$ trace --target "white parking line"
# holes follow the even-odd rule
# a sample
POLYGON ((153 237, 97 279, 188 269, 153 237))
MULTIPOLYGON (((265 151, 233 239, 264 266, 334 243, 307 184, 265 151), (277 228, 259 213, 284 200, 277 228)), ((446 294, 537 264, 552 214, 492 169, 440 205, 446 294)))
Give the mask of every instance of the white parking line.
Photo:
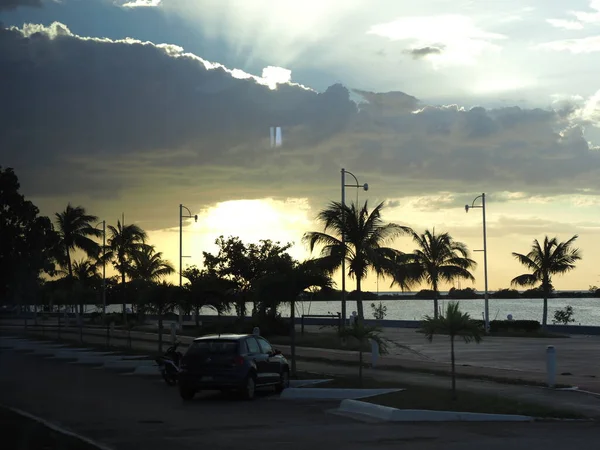
POLYGON ((63 434, 80 440, 101 450, 114 450, 113 448, 101 443, 95 441, 91 439, 57 425, 44 419, 17 408, 9 407, 11 406, 1 405, 5 408, 15 413, 28 418, 37 422, 55 431, 63 434))

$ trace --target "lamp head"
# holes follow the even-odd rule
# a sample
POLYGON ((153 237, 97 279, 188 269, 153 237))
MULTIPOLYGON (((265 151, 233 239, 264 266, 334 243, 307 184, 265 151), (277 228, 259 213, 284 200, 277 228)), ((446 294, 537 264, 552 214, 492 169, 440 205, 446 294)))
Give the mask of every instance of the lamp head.
POLYGON ((198 220, 198 215, 194 215, 195 222, 199 221, 198 220))
POLYGON ((467 205, 465 205, 465 212, 468 213, 470 207, 467 203, 467 205))
POLYGON ((368 183, 365 183, 363 186, 364 191, 368 191, 369 187, 368 183))

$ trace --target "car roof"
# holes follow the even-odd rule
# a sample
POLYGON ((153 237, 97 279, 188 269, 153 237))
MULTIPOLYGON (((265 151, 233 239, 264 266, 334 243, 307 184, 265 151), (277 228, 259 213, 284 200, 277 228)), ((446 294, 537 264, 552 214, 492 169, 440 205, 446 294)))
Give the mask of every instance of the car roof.
POLYGON ((194 339, 194 341, 211 340, 240 340, 248 337, 253 335, 247 334, 211 334, 213 335, 208 335, 199 337, 194 339))

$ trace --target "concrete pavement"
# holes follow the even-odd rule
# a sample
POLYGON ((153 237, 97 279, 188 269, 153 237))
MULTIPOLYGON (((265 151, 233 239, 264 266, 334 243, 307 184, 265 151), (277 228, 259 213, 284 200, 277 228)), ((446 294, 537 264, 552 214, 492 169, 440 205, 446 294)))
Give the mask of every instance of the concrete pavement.
MULTIPOLYGON (((460 389, 492 395, 503 395, 526 402, 541 404, 560 409, 565 409, 581 413, 591 417, 600 417, 600 397, 596 397, 574 392, 557 391, 538 387, 496 383, 472 379, 459 379, 456 386, 460 389)), ((299 359, 298 370, 310 371, 335 375, 353 376, 357 375, 357 367, 336 363, 336 361, 356 361, 357 357, 354 353, 335 350, 309 349, 298 349, 299 358, 306 354, 312 357, 320 355, 324 360, 316 362, 299 359)), ((439 376, 411 371, 402 371, 388 364, 379 366, 375 369, 365 369, 365 376, 387 382, 397 383, 398 387, 402 387, 403 383, 444 387, 449 387, 450 379, 446 376, 439 376)), ((150 339, 157 337, 153 333, 132 332, 133 339, 132 344, 135 351, 156 353, 157 344, 150 339)), ((85 342, 102 346, 104 342, 104 335, 84 334, 85 342)), ((128 345, 128 337, 112 337, 113 344, 124 346, 128 345)), ((407 363, 413 368, 418 367, 421 363, 425 369, 432 367, 430 362, 411 361, 407 363)), ((74 330, 70 335, 63 332, 63 337, 69 336, 75 343, 79 338, 79 333, 74 330)), ((179 337, 183 344, 182 352, 193 338, 185 337, 179 337)), ((470 369, 474 375, 486 370, 474 367, 460 368, 458 369, 470 369)), ((281 346, 277 346, 287 354, 288 349, 281 346)), ((100 330, 90 330, 94 332, 103 332, 100 330)), ((497 370, 491 372, 497 375, 497 370)))

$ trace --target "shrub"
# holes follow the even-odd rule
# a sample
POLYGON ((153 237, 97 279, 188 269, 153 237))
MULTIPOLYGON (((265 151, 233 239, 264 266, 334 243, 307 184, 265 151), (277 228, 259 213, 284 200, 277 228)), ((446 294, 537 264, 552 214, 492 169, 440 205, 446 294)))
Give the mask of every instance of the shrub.
POLYGON ((379 304, 373 303, 371 303, 371 307, 373 315, 373 317, 377 320, 383 320, 387 314, 387 306, 382 304, 381 300, 379 304))
POLYGON ((564 309, 560 310, 556 310, 554 313, 554 318, 553 323, 559 323, 565 325, 575 322, 574 315, 574 311, 572 306, 568 305, 564 309))
POLYGON ((504 288, 506 289, 501 289, 495 292, 491 293, 490 297, 493 298, 500 298, 504 299, 513 298, 520 298, 520 294, 518 290, 514 289, 510 289, 504 288))
POLYGON ((458 289, 454 288, 451 288, 448 294, 449 297, 455 299, 475 299, 479 297, 478 293, 472 288, 458 289))
MULTIPOLYGON (((490 332, 494 333, 497 332, 517 331, 524 332, 536 332, 540 330, 541 326, 540 322, 531 320, 515 320, 511 321, 505 320, 494 320, 490 322, 490 332)), ((480 320, 475 321, 482 327, 484 326, 484 321, 480 320)))
POLYGON ((422 289, 424 290, 420 290, 415 296, 416 298, 425 299, 433 299, 435 295, 434 291, 429 289, 422 289))

